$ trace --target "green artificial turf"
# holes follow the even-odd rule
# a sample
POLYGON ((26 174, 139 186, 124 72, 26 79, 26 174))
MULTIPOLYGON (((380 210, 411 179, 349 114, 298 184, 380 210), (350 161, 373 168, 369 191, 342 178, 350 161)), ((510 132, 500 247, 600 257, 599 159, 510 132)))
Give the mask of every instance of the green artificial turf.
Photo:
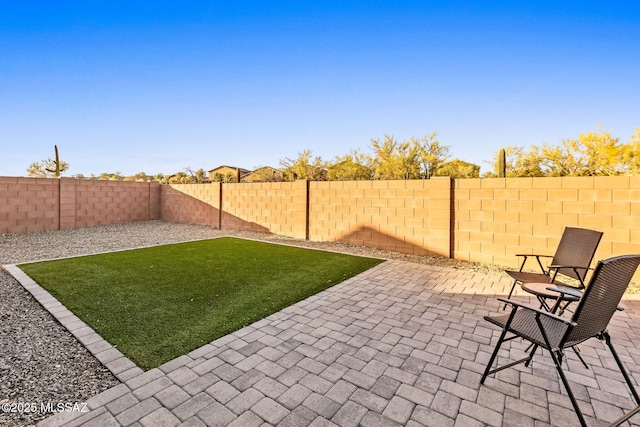
POLYGON ((327 288, 378 264, 382 260, 232 238, 207 240, 35 263, 23 264, 20 268, 102 336, 143 369, 151 369, 327 288))

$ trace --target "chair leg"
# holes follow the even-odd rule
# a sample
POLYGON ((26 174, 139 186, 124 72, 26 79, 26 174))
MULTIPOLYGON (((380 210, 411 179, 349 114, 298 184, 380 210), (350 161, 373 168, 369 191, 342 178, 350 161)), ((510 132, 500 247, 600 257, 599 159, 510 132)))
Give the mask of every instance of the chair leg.
MULTIPOLYGON (((514 281, 511 287, 511 288, 507 297, 507 299, 510 299, 513 293, 518 282, 519 281, 515 280, 514 281)), ((503 310, 505 310, 508 304, 506 302, 503 307, 503 310)))
POLYGON ((529 367, 529 366, 538 347, 538 345, 533 343, 524 351, 528 352, 530 348, 531 350, 529 353, 529 358, 525 363, 525 367, 529 367))
MULTIPOLYGON (((589 367, 584 360, 581 355, 578 346, 573 346, 572 348, 575 353, 586 369, 589 369, 589 367)), ((525 353, 526 352, 530 354, 530 359, 533 359, 533 356, 538 346, 532 343, 525 349, 525 353), (529 350, 533 349, 531 352, 529 350)), ((525 363, 525 366, 529 366, 531 360, 530 360, 525 363)))
POLYGON ((579 347, 576 345, 577 346, 573 346, 572 348, 574 352, 582 363, 585 368, 588 369, 589 369, 589 367, 581 356, 579 347))
POLYGON ((611 342, 611 338, 607 331, 605 331, 597 338, 604 339, 607 345, 611 351, 621 372, 624 377, 631 392, 638 405, 629 412, 625 414, 621 417, 612 423, 609 427, 617 427, 621 425, 640 412, 640 399, 636 390, 620 359, 611 342))
POLYGON ((567 379, 561 366, 562 360, 562 354, 557 350, 552 350, 550 352, 555 365, 561 379, 576 413, 579 419, 581 426, 585 427, 587 425, 583 415, 574 396, 567 379))
POLYGON ((502 332, 497 343, 488 363, 481 379, 480 384, 482 385, 489 374, 502 344, 507 333, 507 328, 505 327, 502 332))
POLYGON ((617 364, 637 404, 640 404, 640 398, 635 388, 620 359, 611 342, 611 338, 607 331, 604 331, 601 335, 604 340, 612 353, 617 364))
POLYGON ((517 308, 513 308, 505 325, 502 331, 498 341, 485 370, 481 379, 480 384, 482 385, 489 374, 490 374, 491 368, 496 358, 500 348, 503 342, 508 331, 510 325, 515 315, 517 308))
POLYGON ((543 337, 545 343, 549 351, 559 375, 576 413, 579 419, 581 426, 586 427, 586 422, 575 398, 562 368, 562 359, 563 355, 561 349, 552 347, 543 325, 540 319, 540 315, 536 314, 535 320, 543 337))

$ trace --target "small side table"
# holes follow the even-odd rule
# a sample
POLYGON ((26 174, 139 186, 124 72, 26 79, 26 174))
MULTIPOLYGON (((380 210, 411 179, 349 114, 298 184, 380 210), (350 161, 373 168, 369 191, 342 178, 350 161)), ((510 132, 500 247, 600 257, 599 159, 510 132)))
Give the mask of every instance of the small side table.
POLYGON ((579 289, 566 286, 550 284, 551 283, 525 283, 521 285, 522 289, 531 294, 535 295, 545 310, 554 314, 560 309, 559 315, 561 315, 567 307, 570 304, 579 300, 581 291, 579 289), (553 300, 554 304, 551 306, 546 300, 553 300), (559 290, 557 291, 548 290, 551 288, 556 288, 559 290), (572 291, 571 293, 567 293, 568 288, 572 291))
MULTIPOLYGON (((550 284, 551 283, 526 283, 521 285, 522 289, 531 294, 535 295, 540 302, 542 308, 551 313, 556 314, 557 311, 560 316, 564 312, 568 305, 579 300, 582 292, 579 289, 566 286, 550 284), (550 306, 547 300, 554 300, 554 304, 550 306), (558 291, 549 290, 554 288, 558 288, 558 291)), ((572 346, 573 350, 587 370, 588 366, 580 354, 580 349, 576 346, 572 346)))

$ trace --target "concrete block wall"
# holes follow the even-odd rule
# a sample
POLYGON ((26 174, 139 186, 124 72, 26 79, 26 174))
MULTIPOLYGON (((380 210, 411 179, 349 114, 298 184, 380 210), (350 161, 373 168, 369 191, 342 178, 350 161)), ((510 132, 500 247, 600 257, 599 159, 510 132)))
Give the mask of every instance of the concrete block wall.
POLYGON ((399 181, 349 181, 311 182, 309 192, 309 239, 315 241, 340 241, 363 246, 375 247, 413 254, 451 256, 451 197, 452 181, 448 178, 436 178, 429 180, 399 181))
POLYGON ((640 252, 640 177, 581 177, 485 179, 456 180, 454 188, 454 258, 517 267, 516 253, 554 253, 565 226, 572 226, 598 230, 604 234, 594 260, 602 259, 617 255, 640 252))
MULTIPOLYGON (((143 221, 159 219, 159 214, 156 209, 152 209, 151 194, 159 191, 160 185, 154 182, 150 183, 91 180, 77 180, 69 178, 61 178, 61 198, 66 194, 65 187, 75 185, 75 224, 61 220, 61 228, 85 227, 103 224, 143 221)), ((61 208, 65 208, 65 204, 61 201, 61 208)), ((70 187, 68 191, 70 197, 72 191, 70 187)))
POLYGON ((0 233, 16 233, 53 230, 126 222, 155 220, 160 218, 160 185, 156 183, 80 180, 69 178, 54 179, 11 177, 0 177, 0 233))
POLYGON ((160 216, 163 221, 174 222, 190 223, 210 226, 220 228, 221 213, 220 209, 221 187, 222 183, 213 183, 209 184, 188 184, 162 185, 159 192, 160 208, 160 216))
POLYGON ((60 221, 60 188, 58 180, 52 179, 45 179, 14 177, 0 177, 0 233, 17 233, 55 230, 59 229, 60 221))
POLYGON ((202 224, 225 229, 235 228, 265 231, 313 241, 340 241, 416 254, 449 256, 458 259, 517 267, 516 253, 526 252, 553 253, 565 226, 579 226, 605 232, 595 259, 630 253, 640 253, 640 177, 503 178, 452 180, 448 178, 408 181, 353 181, 220 184, 165 185, 132 182, 0 177, 0 233, 14 233, 61 229, 111 223, 160 219, 167 221, 202 224))
POLYGON ((222 228, 245 229, 270 232, 286 236, 303 239, 307 239, 307 189, 308 183, 304 181, 291 182, 223 184, 222 209, 222 228))

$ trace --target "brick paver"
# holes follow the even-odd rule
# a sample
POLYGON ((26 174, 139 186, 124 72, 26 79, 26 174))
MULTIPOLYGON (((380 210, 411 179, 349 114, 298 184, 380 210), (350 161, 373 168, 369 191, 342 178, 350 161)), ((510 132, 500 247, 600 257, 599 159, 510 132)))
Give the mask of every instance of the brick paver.
MULTIPOLYGON (((31 283, 26 285, 108 367, 122 380, 121 384, 88 400, 89 413, 53 415, 40 423, 39 427, 87 425, 248 426, 388 426, 573 425, 578 423, 548 355, 537 354, 532 367, 516 366, 492 376, 480 387, 479 380, 499 332, 481 317, 502 309, 495 298, 503 295, 510 284, 506 277, 389 260, 364 273, 143 374, 42 289, 31 283)), ((581 344, 582 355, 591 367, 586 370, 570 351, 566 358, 567 373, 589 425, 605 425, 634 405, 609 352, 602 343, 595 341, 581 344)), ((615 315, 609 329, 618 352, 635 379, 640 381, 639 301, 627 296, 622 303, 626 310, 615 315)), ((502 356, 516 358, 525 349, 521 342, 506 342, 502 356)), ((516 298, 532 303, 529 297, 521 293, 516 298)), ((631 425, 640 425, 638 416, 631 425)))

